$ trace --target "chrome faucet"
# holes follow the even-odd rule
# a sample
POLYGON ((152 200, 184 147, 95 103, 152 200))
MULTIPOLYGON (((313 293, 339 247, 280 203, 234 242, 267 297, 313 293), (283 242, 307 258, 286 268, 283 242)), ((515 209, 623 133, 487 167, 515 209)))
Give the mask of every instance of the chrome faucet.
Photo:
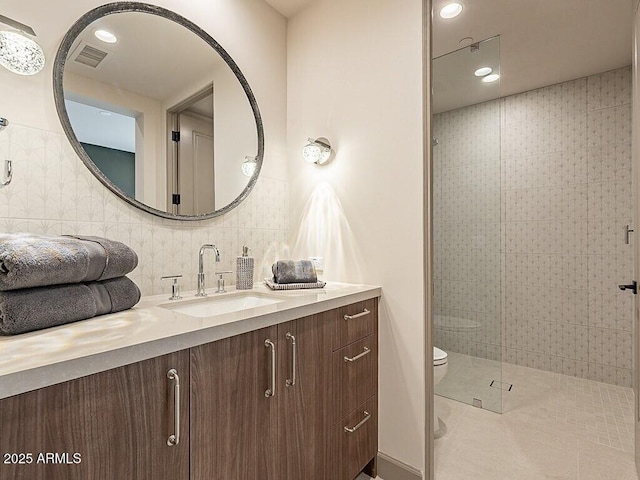
POLYGON ((211 244, 203 244, 199 251, 199 256, 197 284, 197 291, 196 296, 201 297, 207 296, 205 289, 204 259, 204 254, 205 250, 210 249, 214 250, 215 256, 215 261, 220 263, 220 253, 218 249, 215 245, 211 244))

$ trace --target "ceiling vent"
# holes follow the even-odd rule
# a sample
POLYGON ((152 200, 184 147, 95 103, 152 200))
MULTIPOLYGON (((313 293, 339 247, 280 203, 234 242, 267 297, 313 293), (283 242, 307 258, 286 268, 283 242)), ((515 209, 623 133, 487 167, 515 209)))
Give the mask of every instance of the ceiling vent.
POLYGON ((99 48, 84 41, 82 41, 74 51, 71 56, 71 60, 77 63, 84 65, 93 69, 98 69, 102 67, 110 53, 110 52, 99 48))

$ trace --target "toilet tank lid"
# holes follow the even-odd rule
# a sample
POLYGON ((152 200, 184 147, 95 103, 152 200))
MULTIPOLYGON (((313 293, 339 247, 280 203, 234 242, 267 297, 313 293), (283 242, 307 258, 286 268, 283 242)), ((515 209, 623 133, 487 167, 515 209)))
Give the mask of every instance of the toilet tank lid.
POLYGON ((447 353, 440 349, 434 346, 433 349, 433 354, 434 362, 441 361, 447 359, 447 353))

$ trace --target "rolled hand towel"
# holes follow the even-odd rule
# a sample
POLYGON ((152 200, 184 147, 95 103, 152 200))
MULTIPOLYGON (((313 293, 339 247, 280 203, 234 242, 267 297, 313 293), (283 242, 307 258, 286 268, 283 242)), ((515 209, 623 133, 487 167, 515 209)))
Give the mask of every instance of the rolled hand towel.
POLYGON ((0 292, 0 335, 13 335, 66 324, 104 314, 126 310, 134 306, 140 300, 140 291, 135 283, 126 277, 121 277, 100 282, 92 282, 84 284, 70 284, 0 292))
POLYGON ((98 237, 81 237, 38 235, 22 233, 0 234, 0 291, 4 291, 54 285, 99 281, 123 276, 130 272, 137 266, 138 258, 134 251, 122 243, 98 237))
POLYGON ((289 260, 281 260, 271 265, 275 283, 281 284, 298 283, 315 283, 318 281, 316 272, 313 263, 308 260, 301 260, 297 261, 289 260))

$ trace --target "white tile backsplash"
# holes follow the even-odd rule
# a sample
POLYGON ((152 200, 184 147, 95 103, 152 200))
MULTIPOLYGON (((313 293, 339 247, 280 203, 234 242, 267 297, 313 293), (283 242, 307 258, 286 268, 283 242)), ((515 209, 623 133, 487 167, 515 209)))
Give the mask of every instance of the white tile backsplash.
MULTIPOLYGON (((436 346, 471 355, 488 351, 483 345, 497 344, 501 331, 504 361, 625 386, 631 386, 631 334, 633 305, 631 296, 617 290, 617 284, 632 278, 632 247, 624 244, 623 229, 632 219, 631 152, 631 68, 627 67, 434 116, 434 132, 440 143, 434 150, 435 206, 435 270, 440 311, 468 319, 487 312, 502 320, 501 330, 483 327, 481 333, 436 331, 436 346), (502 260, 490 254, 503 252, 502 260)), ((490 318, 483 318, 485 324, 496 323, 490 318)))
MULTIPOLYGON (((252 192, 239 207, 222 217, 204 221, 184 222, 155 217, 131 206, 107 190, 89 171, 75 153, 63 134, 13 124, 0 135, 0 152, 14 163, 14 175, 12 183, 0 191, 0 230, 7 232, 28 232, 48 234, 80 234, 105 236, 129 244, 139 254, 139 266, 129 275, 139 286, 144 296, 170 291, 170 287, 159 279, 164 275, 182 274, 181 284, 183 290, 196 289, 197 257, 199 247, 204 243, 214 243, 221 249, 222 261, 218 265, 207 254, 205 270, 210 288, 215 285, 214 270, 235 270, 235 259, 241 252, 242 245, 248 245, 256 261, 256 282, 260 279, 261 271, 275 259, 286 253, 289 224, 289 182, 261 176, 252 192)), ((235 275, 229 274, 226 280, 228 285, 235 283, 235 275)))

